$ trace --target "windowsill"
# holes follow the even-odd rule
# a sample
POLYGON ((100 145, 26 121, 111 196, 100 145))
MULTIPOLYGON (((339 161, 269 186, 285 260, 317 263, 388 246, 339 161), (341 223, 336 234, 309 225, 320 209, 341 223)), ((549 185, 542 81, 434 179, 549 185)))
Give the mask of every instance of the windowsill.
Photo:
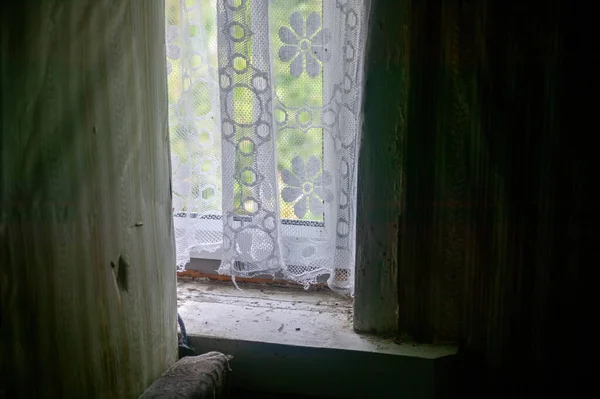
POLYGON ((240 290, 236 289, 232 283, 179 281, 178 286, 178 301, 179 311, 186 324, 188 335, 302 346, 359 351, 434 359, 456 353, 456 347, 395 343, 393 340, 357 333, 352 329, 352 303, 350 299, 329 291, 306 291, 301 288, 264 286, 260 285, 245 286, 240 290))
POLYGON ((393 340, 357 333, 352 329, 352 300, 326 290, 304 290, 300 288, 265 285, 245 285, 242 292, 231 283, 179 280, 178 285, 178 302, 179 312, 185 323, 190 342, 200 352, 216 350, 233 355, 234 384, 244 388, 339 397, 373 397, 363 395, 367 392, 373 393, 372 387, 365 391, 367 385, 375 384, 384 397, 388 387, 422 397, 434 397, 434 388, 447 372, 447 359, 453 359, 457 347, 397 343, 393 340), (369 378, 365 387, 356 388, 357 373, 369 378), (324 384, 332 378, 340 380, 333 386, 324 384), (294 378, 288 373, 303 373, 294 378), (402 374, 407 380, 397 381, 402 374), (282 375, 278 378, 273 377, 278 373, 282 375))

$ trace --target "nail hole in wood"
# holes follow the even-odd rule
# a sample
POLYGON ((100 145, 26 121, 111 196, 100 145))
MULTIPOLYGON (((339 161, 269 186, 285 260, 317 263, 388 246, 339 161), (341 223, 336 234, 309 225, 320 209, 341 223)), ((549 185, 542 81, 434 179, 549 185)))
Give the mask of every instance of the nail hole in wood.
POLYGON ((119 258, 118 263, 117 280, 117 284, 120 290, 127 292, 128 290, 128 280, 129 266, 126 260, 125 260, 122 255, 119 258))

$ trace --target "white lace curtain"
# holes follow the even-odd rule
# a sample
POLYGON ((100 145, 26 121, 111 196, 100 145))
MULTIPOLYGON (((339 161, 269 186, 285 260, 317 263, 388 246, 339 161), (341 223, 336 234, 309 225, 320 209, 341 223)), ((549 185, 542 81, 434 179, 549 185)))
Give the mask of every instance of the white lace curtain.
POLYGON ((173 206, 178 268, 183 267, 192 256, 221 259, 219 273, 234 276, 272 275, 308 285, 325 275, 332 290, 352 293, 354 284, 357 157, 360 138, 363 64, 368 6, 368 0, 166 0, 170 138, 171 142, 173 206))

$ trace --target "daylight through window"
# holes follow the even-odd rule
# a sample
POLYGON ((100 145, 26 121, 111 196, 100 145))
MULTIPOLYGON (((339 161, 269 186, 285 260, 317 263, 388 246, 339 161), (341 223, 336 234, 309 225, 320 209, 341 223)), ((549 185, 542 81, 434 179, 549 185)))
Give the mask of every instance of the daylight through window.
POLYGON ((178 267, 182 267, 195 255, 222 259, 219 274, 248 277, 269 274, 308 285, 327 275, 330 288, 343 292, 353 293, 356 189, 356 168, 360 129, 364 45, 366 30, 367 1, 362 0, 166 0, 166 46, 169 94, 169 123, 171 147, 173 207, 178 267))

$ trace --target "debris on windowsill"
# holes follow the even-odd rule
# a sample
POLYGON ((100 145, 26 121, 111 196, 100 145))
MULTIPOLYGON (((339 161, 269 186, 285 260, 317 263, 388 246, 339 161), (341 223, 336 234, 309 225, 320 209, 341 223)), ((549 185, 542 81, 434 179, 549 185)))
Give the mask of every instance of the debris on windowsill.
MULTIPOLYGON (((309 289, 305 290, 304 285, 294 282, 272 277, 256 277, 250 278, 240 277, 236 277, 236 283, 247 283, 259 286, 277 287, 284 288, 289 288, 312 292, 327 291, 331 291, 326 283, 318 283, 311 285, 309 289)), ((232 283, 232 276, 220 275, 215 272, 211 273, 202 272, 197 270, 185 270, 176 272, 179 280, 186 281, 194 281, 198 280, 203 281, 210 281, 232 283)))
POLYGON ((293 346, 324 347, 324 343, 331 349, 337 349, 432 358, 456 353, 455 346, 425 345, 413 343, 409 337, 394 335, 383 337, 365 333, 358 333, 353 328, 352 300, 343 298, 331 291, 318 292, 272 286, 262 287, 257 284, 248 285, 244 292, 237 291, 231 283, 215 282, 184 281, 180 280, 177 284, 178 290, 178 310, 185 319, 189 335, 201 339, 237 340, 247 342, 257 342, 293 346))

